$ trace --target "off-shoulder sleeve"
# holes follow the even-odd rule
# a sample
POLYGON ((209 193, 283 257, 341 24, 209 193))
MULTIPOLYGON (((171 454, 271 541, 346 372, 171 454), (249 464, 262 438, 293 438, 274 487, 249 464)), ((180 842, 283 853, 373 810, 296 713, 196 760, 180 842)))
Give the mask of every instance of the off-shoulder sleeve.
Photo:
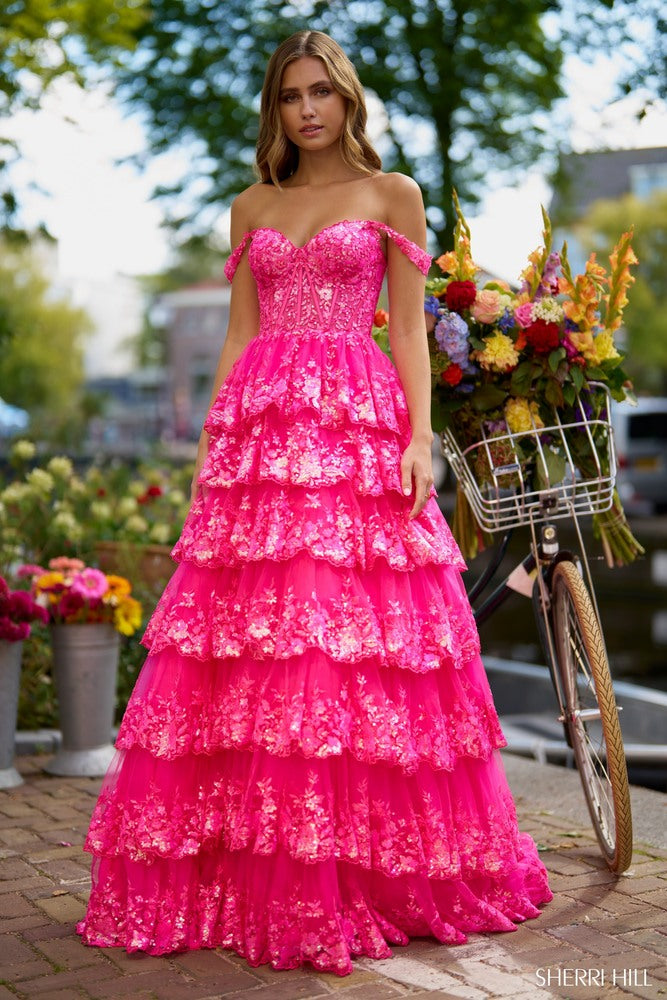
POLYGON ((231 253, 224 267, 224 274, 231 283, 244 251, 253 234, 251 231, 245 233, 241 241, 231 253))
POLYGON ((432 259, 430 255, 409 239, 384 223, 378 222, 373 223, 377 229, 384 233, 392 239, 403 253, 412 261, 425 276, 430 268, 432 259))

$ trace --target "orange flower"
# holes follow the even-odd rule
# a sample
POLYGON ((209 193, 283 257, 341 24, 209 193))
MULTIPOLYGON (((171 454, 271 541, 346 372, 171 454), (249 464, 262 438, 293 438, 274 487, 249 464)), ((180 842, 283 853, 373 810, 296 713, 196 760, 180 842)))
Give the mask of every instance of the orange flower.
POLYGON ((379 328, 383 327, 388 325, 389 319, 389 315, 387 311, 383 309, 378 309, 375 313, 373 321, 373 325, 379 328))

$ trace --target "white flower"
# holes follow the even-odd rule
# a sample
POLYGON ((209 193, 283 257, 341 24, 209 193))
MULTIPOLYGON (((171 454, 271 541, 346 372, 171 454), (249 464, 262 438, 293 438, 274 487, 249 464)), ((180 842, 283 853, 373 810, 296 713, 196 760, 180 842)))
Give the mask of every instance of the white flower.
POLYGON ((12 447, 10 453, 10 458, 22 461, 28 461, 34 457, 36 450, 34 443, 25 439, 19 439, 12 447))
POLYGON ((170 504, 175 507, 179 507, 186 499, 185 495, 182 490, 178 489, 172 489, 167 494, 167 499, 170 504))
POLYGON ((163 522, 158 522, 153 525, 150 531, 150 539, 157 544, 165 544, 168 542, 170 534, 169 526, 163 522))
POLYGON ((56 514, 50 523, 51 531, 55 534, 59 534, 67 537, 74 542, 82 537, 83 531, 81 526, 71 512, 62 508, 56 514))
POLYGON ((47 494, 51 493, 55 485, 54 477, 48 472, 40 468, 34 468, 27 474, 26 479, 30 486, 40 493, 47 494))
POLYGON ((129 532, 133 534, 146 535, 149 529, 148 523, 142 516, 135 514, 128 518, 125 523, 125 529, 129 532))
POLYGON ((0 499, 8 504, 21 503, 27 496, 31 494, 31 489, 26 483, 11 482, 0 495, 0 499))
POLYGON ((119 516, 126 518, 129 517, 137 511, 138 505, 137 501, 134 497, 126 496, 119 501, 117 509, 119 516))
POLYGON ((54 476, 60 479, 67 480, 71 477, 73 470, 73 466, 71 460, 65 456, 55 456, 47 463, 47 470, 54 476))
POLYGON ((85 483, 77 476, 73 476, 68 485, 69 494, 75 496, 80 496, 87 492, 85 483))
POLYGON ((551 296, 546 296, 534 302, 532 309, 532 320, 541 319, 546 322, 559 323, 563 320, 564 314, 563 309, 556 299, 551 296))
POLYGON ((90 512, 94 519, 103 521, 111 519, 112 514, 111 505, 105 501, 97 500, 91 503, 90 508, 90 512))

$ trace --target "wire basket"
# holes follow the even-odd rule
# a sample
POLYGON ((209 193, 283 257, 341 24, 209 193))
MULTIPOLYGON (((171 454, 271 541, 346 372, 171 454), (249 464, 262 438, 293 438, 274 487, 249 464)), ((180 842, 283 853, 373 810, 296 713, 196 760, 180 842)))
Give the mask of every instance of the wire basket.
POLYGON ((579 397, 575 406, 575 419, 563 423, 557 408, 552 408, 553 420, 550 426, 536 427, 518 433, 484 434, 480 440, 463 448, 450 427, 441 433, 441 450, 453 470, 480 527, 489 533, 504 531, 531 521, 538 522, 579 515, 602 513, 612 507, 616 472, 616 461, 612 430, 609 419, 611 401, 605 386, 594 387, 606 397, 597 417, 588 416, 579 397), (582 475, 573 456, 571 442, 576 434, 586 435, 589 459, 595 474, 589 477, 582 475), (555 447, 565 459, 565 473, 558 482, 550 482, 547 449, 555 447), (544 488, 532 489, 538 464, 544 488), (527 468, 521 451, 534 453, 532 468, 527 468), (480 461, 484 469, 483 482, 478 475, 480 461))

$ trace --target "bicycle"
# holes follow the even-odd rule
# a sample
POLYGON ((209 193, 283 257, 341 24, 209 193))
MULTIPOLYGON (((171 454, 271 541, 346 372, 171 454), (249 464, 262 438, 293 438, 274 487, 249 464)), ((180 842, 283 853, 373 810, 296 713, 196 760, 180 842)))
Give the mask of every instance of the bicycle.
POLYGON ((504 557, 515 528, 530 525, 530 552, 473 612, 480 626, 515 592, 531 597, 541 643, 554 687, 567 742, 573 753, 596 836, 608 867, 619 875, 630 866, 632 855, 632 821, 627 768, 618 713, 595 593, 578 517, 611 509, 616 470, 613 436, 609 422, 610 402, 605 386, 597 387, 607 398, 598 418, 588 417, 580 400, 574 421, 564 424, 555 408, 552 426, 489 436, 463 448, 450 428, 441 433, 441 450, 450 465, 480 528, 491 534, 505 532, 488 566, 468 594, 471 604, 490 586, 504 557), (570 448, 571 434, 586 434, 596 474, 583 478, 575 463, 570 448), (566 475, 557 483, 550 483, 544 450, 555 438, 566 457, 566 475), (555 520, 572 518, 580 553, 560 548, 555 520), (542 483, 537 489, 523 470, 527 443, 542 466, 542 483), (479 481, 480 458, 484 468, 483 482, 479 481))

